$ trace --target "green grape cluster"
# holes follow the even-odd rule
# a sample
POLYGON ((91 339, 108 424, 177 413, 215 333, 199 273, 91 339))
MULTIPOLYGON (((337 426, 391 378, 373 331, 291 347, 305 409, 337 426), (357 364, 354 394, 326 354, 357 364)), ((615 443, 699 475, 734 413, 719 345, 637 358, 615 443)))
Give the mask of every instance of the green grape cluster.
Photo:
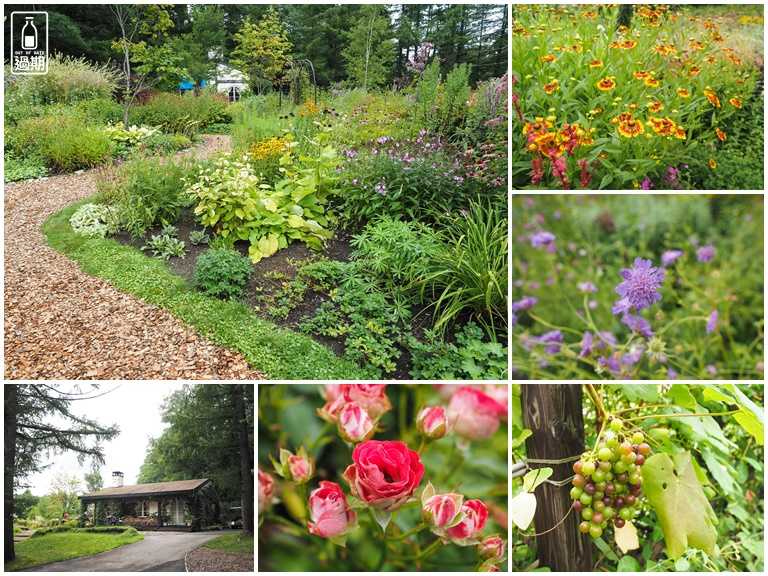
POLYGON ((619 529, 639 513, 642 484, 641 468, 651 452, 651 447, 646 443, 643 432, 623 433, 623 423, 618 419, 612 419, 596 447, 590 453, 586 453, 573 465, 574 475, 570 496, 573 501, 573 510, 580 515, 582 520, 579 525, 580 532, 588 534, 594 539, 601 537, 611 522, 619 529))

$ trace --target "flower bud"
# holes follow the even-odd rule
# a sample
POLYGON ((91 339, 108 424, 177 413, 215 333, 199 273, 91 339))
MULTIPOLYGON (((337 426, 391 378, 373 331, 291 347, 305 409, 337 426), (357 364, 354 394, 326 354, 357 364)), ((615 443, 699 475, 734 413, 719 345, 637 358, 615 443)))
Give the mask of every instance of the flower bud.
POLYGON ((476 499, 465 502, 461 509, 463 517, 458 524, 448 529, 446 533, 453 543, 462 546, 468 546, 478 543, 478 538, 484 527, 487 520, 488 510, 485 504, 481 501, 476 499))
POLYGON ((279 464, 273 460, 273 465, 277 473, 282 477, 299 484, 304 484, 310 480, 314 472, 314 463, 302 445, 296 454, 284 449, 280 449, 279 455, 280 459, 279 464))
POLYGON ((259 470, 258 471, 258 508, 259 512, 262 512, 271 506, 274 492, 274 481, 270 475, 259 470))
POLYGON ((366 410, 353 401, 345 405, 339 414, 338 425, 338 432, 345 441, 353 443, 358 443, 368 439, 372 434, 374 430, 374 423, 366 410))
POLYGON ((419 432, 425 436, 432 439, 438 439, 444 436, 447 430, 447 422, 445 408, 438 406, 429 406, 422 409, 418 414, 416 420, 416 426, 419 432))
POLYGON ((332 538, 343 535, 353 526, 356 520, 356 514, 349 506, 345 496, 339 484, 327 481, 320 481, 320 487, 311 492, 309 499, 309 511, 311 520, 307 522, 309 533, 325 538, 332 538))
POLYGON ((433 496, 423 503, 422 508, 422 515, 425 521, 433 527, 442 530, 446 529, 456 524, 460 517, 463 500, 463 495, 454 493, 448 493, 446 494, 438 494, 433 496))
POLYGON ((498 535, 493 535, 485 538, 477 545, 478 553, 482 558, 491 559, 496 561, 500 561, 503 559, 505 550, 505 541, 498 535))

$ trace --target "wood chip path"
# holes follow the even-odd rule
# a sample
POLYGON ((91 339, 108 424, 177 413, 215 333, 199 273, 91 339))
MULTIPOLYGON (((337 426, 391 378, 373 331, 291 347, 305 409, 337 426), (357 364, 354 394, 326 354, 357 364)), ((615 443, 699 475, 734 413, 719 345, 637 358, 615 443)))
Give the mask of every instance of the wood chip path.
MULTIPOLYGON (((40 227, 49 216, 72 203, 95 193, 97 170, 6 185, 4 210, 5 254, 5 311, 4 379, 196 379, 209 380, 260 379, 261 375, 250 368, 241 355, 214 345, 166 311, 120 292, 105 281, 85 274, 77 264, 48 246, 40 227)), ((206 136, 203 143, 188 153, 201 157, 230 148, 227 136, 206 136)))

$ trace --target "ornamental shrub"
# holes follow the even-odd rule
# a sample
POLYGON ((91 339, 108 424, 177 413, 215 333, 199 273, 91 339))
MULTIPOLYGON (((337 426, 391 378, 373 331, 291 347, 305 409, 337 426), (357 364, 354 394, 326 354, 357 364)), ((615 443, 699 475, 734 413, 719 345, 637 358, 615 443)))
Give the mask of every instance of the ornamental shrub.
POLYGON ((195 286, 206 294, 221 298, 235 298, 241 296, 248 282, 252 269, 250 261, 235 250, 224 248, 212 248, 199 255, 195 263, 194 278, 195 286))
POLYGON ((91 238, 97 237, 102 238, 111 233, 116 232, 115 219, 110 207, 100 204, 88 203, 83 205, 74 213, 70 219, 70 224, 74 232, 79 235, 91 238))
POLYGON ((230 122, 231 118, 227 110, 228 102, 219 95, 204 92, 197 96, 192 94, 180 95, 165 93, 161 93, 154 96, 146 104, 132 108, 130 112, 130 122, 134 124, 143 124, 160 127, 165 133, 180 133, 188 136, 192 136, 209 125, 220 123, 230 122))

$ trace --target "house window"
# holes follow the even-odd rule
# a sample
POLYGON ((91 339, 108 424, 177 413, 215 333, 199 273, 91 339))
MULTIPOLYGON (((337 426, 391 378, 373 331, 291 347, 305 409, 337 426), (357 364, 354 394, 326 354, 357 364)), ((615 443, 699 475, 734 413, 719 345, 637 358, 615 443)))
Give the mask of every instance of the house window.
POLYGON ((233 86, 228 89, 229 96, 229 101, 231 102, 235 102, 239 101, 241 95, 240 92, 240 88, 237 86, 233 86))

